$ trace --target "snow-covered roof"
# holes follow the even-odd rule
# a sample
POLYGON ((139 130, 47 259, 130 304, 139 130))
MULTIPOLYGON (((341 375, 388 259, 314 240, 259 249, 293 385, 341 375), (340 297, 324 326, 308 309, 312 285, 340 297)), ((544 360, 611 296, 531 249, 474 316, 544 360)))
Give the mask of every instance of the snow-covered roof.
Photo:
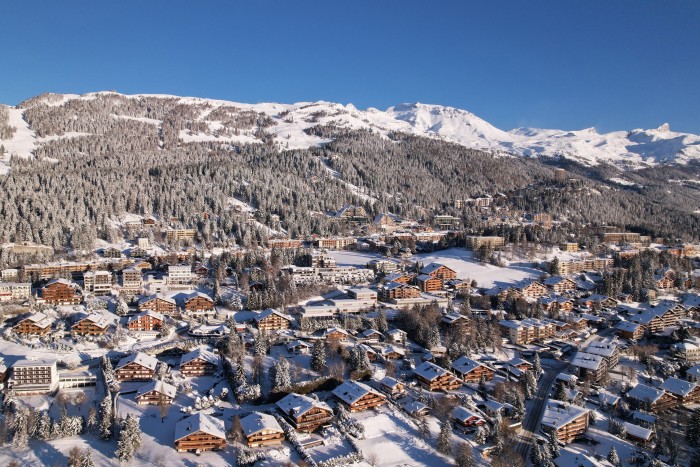
POLYGON ((363 337, 366 338, 367 338, 375 335, 383 337, 383 334, 377 330, 373 329, 368 329, 359 334, 363 337))
POLYGON ((629 321, 621 321, 614 327, 617 329, 621 331, 634 332, 638 331, 637 330, 641 325, 640 323, 636 323, 629 321))
POLYGON ((656 417, 653 415, 645 412, 637 411, 633 411, 632 414, 632 418, 646 423, 652 424, 656 422, 656 417))
POLYGON ((611 405, 615 405, 620 399, 620 397, 616 395, 607 392, 601 391, 600 391, 598 395, 598 399, 601 403, 605 403, 611 405))
POLYGON ((319 401, 307 396, 294 393, 290 393, 276 403, 276 406, 284 413, 295 417, 303 415, 313 408, 321 408, 330 411, 331 409, 326 403, 319 401))
POLYGON ((579 351, 576 354, 571 363, 574 366, 591 370, 598 370, 603 362, 603 357, 601 356, 579 351))
POLYGON ((542 425, 556 429, 558 429, 570 423, 580 416, 589 412, 587 409, 571 404, 550 399, 547 403, 541 422, 542 425))
POLYGON ((383 286, 385 290, 392 290, 400 288, 410 288, 415 287, 408 284, 400 282, 396 282, 393 281, 386 283, 383 286))
POLYGON ((222 420, 203 413, 198 413, 182 420, 176 424, 175 431, 175 441, 179 440, 194 433, 201 432, 214 436, 221 439, 226 439, 223 419, 222 420))
POLYGON ((121 368, 132 362, 151 370, 155 370, 159 361, 156 358, 149 355, 141 352, 137 352, 127 356, 121 359, 118 363, 115 369, 121 368))
POLYGON ((664 390, 658 389, 648 386, 642 384, 638 384, 633 388, 627 392, 626 397, 649 403, 653 403, 659 400, 664 394, 664 390))
POLYGON ((414 369, 414 373, 428 381, 431 381, 439 377, 448 374, 452 374, 449 371, 431 362, 426 361, 414 369))
POLYGON ((461 374, 465 374, 469 373, 474 370, 480 366, 486 366, 482 364, 465 356, 462 356, 453 362, 451 366, 455 371, 461 374))
POLYGON ((78 322, 82 321, 87 320, 91 321, 94 325, 102 329, 106 328, 110 323, 111 321, 109 317, 105 315, 96 313, 92 313, 88 315, 81 318, 78 322))
POLYGON ((147 310, 136 315, 135 315, 128 318, 127 323, 133 322, 138 320, 143 317, 149 317, 162 321, 164 320, 164 316, 161 314, 157 312, 151 310, 147 310))
POLYGON ((589 344, 586 349, 587 353, 601 356, 605 357, 609 357, 613 356, 617 349, 617 344, 609 339, 603 340, 595 340, 590 343, 589 344))
POLYGON ((289 321, 293 321, 291 317, 277 310, 270 308, 264 310, 254 317, 255 321, 258 322, 274 314, 280 317, 289 321))
POLYGON ((174 398, 176 394, 176 387, 166 382, 158 380, 153 380, 138 388, 136 397, 138 397, 153 391, 166 395, 167 397, 174 398))
POLYGON ((700 377, 700 365, 697 365, 690 368, 686 371, 686 374, 689 375, 697 377, 700 377))
POLYGON ((205 349, 200 347, 192 351, 181 356, 180 365, 185 364, 197 359, 201 359, 214 365, 218 365, 218 357, 213 353, 205 349))
POLYGON ((622 422, 623 425, 628 435, 640 439, 646 440, 650 440, 653 434, 653 430, 649 429, 627 422, 622 422))
POLYGON ((245 417, 240 420, 241 426, 246 437, 249 437, 263 430, 268 430, 277 432, 281 432, 283 431, 277 420, 274 416, 267 414, 255 412, 245 417))
POLYGON ((385 397, 367 385, 357 381, 345 381, 344 383, 337 387, 332 391, 333 395, 349 405, 356 402, 367 394, 375 394, 385 397))
POLYGON ((15 362, 12 366, 13 368, 18 367, 25 367, 46 366, 52 366, 57 364, 56 360, 50 359, 22 359, 15 362))
POLYGON ((694 390, 698 383, 687 381, 672 377, 668 377, 660 387, 660 388, 670 393, 684 398, 694 390))
POLYGON ((213 299, 209 296, 203 293, 199 292, 194 292, 184 296, 184 301, 185 303, 196 298, 201 298, 208 301, 213 303, 213 299))
POLYGON ((483 419, 480 415, 462 406, 458 406, 452 411, 451 416, 454 419, 456 419, 462 422, 465 422, 472 418, 483 419))
POLYGON ((385 276, 384 277, 385 283, 389 283, 394 281, 397 279, 404 277, 410 277, 406 274, 404 273, 392 273, 385 276))
POLYGON ((402 383, 394 378, 386 376, 380 382, 381 384, 390 388, 394 388, 401 384, 403 384, 402 383))
POLYGON ((401 348, 393 346, 394 345, 388 345, 380 349, 379 354, 385 356, 383 355, 387 355, 391 353, 396 353, 403 356, 405 355, 405 350, 401 348))
POLYGON ((424 267, 420 270, 421 274, 429 275, 431 274, 442 267, 446 267, 446 268, 451 270, 451 269, 444 265, 439 263, 430 263, 424 267))
POLYGON ((166 296, 162 294, 158 293, 159 294, 156 294, 141 298, 137 304, 141 305, 148 302, 152 300, 161 300, 171 304, 176 305, 176 300, 171 297, 166 296))
POLYGON ((595 459, 580 452, 576 452, 565 449, 562 449, 559 456, 552 460, 557 467, 604 467, 608 465, 600 462, 595 459))
POLYGON ((28 320, 38 327, 43 329, 48 327, 52 325, 52 320, 45 314, 41 312, 38 312, 31 315, 20 321, 28 320))

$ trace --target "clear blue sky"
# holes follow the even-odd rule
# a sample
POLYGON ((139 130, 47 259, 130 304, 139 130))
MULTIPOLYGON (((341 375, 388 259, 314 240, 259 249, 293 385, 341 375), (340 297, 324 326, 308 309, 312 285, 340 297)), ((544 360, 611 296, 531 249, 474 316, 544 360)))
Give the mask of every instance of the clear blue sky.
POLYGON ((228 99, 242 102, 326 100, 382 108, 401 102, 422 102, 449 105, 469 110, 504 129, 522 126, 574 129, 595 126, 601 131, 655 127, 667 121, 674 130, 700 133, 700 1, 614 0, 561 1, 369 1, 185 1, 66 1, 6 1, 0 14, 0 102, 12 104, 42 92, 82 93, 99 90, 115 90, 125 93, 163 93, 228 99))

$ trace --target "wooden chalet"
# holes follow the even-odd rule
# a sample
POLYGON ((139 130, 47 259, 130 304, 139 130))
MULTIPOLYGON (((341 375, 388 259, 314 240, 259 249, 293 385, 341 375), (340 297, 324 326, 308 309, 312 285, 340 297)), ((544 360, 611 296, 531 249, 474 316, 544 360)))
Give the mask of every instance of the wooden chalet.
POLYGON ((406 393, 406 389, 404 384, 396 379, 388 376, 383 378, 380 382, 380 389, 394 399, 402 396, 406 393))
POLYGON ((677 399, 671 394, 659 388, 655 388, 642 384, 637 384, 636 386, 629 390, 625 396, 628 400, 632 400, 642 405, 641 408, 647 411, 655 412, 677 406, 677 399))
POLYGON ((589 422, 589 410, 567 403, 549 399, 540 423, 544 431, 555 431, 558 440, 562 443, 567 444, 582 436, 586 432, 589 422))
POLYGON ((412 279, 410 275, 403 273, 391 273, 393 274, 389 274, 384 277, 384 281, 385 283, 394 282, 407 284, 410 283, 412 279))
POLYGON ((148 310, 157 312, 163 314, 167 314, 171 315, 177 313, 177 303, 173 298, 165 296, 161 294, 157 294, 142 298, 139 302, 138 307, 139 311, 144 311, 148 310))
POLYGON ((274 309, 268 308, 260 313, 254 318, 257 326, 260 331, 268 331, 288 329, 291 325, 292 319, 291 317, 281 312, 274 309))
POLYGON ((77 305, 81 303, 83 298, 79 288, 77 285, 65 279, 60 278, 49 281, 41 290, 41 296, 45 302, 54 305, 77 305))
POLYGON ((420 288, 401 282, 389 282, 384 284, 384 285, 379 291, 380 298, 385 301, 388 301, 396 299, 419 298, 420 296, 420 288))
POLYGON ((164 323, 164 317, 162 314, 148 310, 128 318, 127 327, 130 331, 155 331, 160 329, 164 323))
POLYGON ((188 377, 210 375, 216 373, 218 366, 219 358, 213 353, 202 348, 198 348, 186 354, 182 355, 180 362, 180 373, 184 376, 188 377))
POLYGON ((290 393, 276 403, 277 408, 281 414, 285 417, 296 430, 309 433, 318 429, 318 428, 331 422, 333 418, 333 411, 327 404, 307 396, 294 393, 290 393))
POLYGON ((450 417, 455 427, 463 431, 469 431, 474 428, 485 424, 486 422, 484 418, 478 414, 462 406, 457 407, 451 412, 450 417))
POLYGON ((573 291, 577 289, 577 283, 571 279, 565 277, 559 276, 551 276, 544 281, 542 284, 552 291, 559 294, 568 291, 573 291))
POLYGON ((455 377, 453 373, 431 362, 427 361, 416 367, 414 371, 416 378, 421 385, 430 391, 445 391, 454 390, 460 387, 462 383, 459 379, 455 377))
POLYGON ((197 413, 178 422, 175 427, 175 437, 174 444, 177 452, 197 452, 215 450, 220 450, 226 448, 226 438, 223 420, 212 417, 203 413, 197 413))
POLYGON ((455 279, 457 278, 457 272, 442 264, 438 263, 431 263, 424 267, 420 270, 420 274, 430 275, 442 281, 446 280, 455 279))
POLYGON ((201 315, 214 315, 214 302, 212 298, 202 293, 195 292, 195 293, 186 296, 183 301, 185 312, 190 314, 201 315))
POLYGON ((669 377, 664 382, 660 387, 660 388, 673 397, 676 407, 700 402, 700 387, 699 383, 682 380, 677 378, 669 377))
POLYGON ((377 391, 363 383, 351 380, 345 382, 333 390, 332 393, 350 412, 360 412, 386 403, 386 397, 377 391))
POLYGON ((84 336, 93 336, 105 334, 110 323, 110 319, 106 316, 101 314, 92 313, 76 321, 71 328, 71 333, 84 336))
POLYGON ((434 276, 426 274, 422 274, 416 277, 416 283, 421 291, 427 293, 439 291, 443 289, 443 280, 434 276))
POLYGON ((176 387, 168 383, 158 380, 153 380, 139 388, 135 397, 137 404, 141 405, 145 405, 149 404, 154 405, 160 405, 162 404, 171 405, 176 393, 176 387))
POLYGON ((249 447, 260 447, 272 445, 278 445, 282 443, 285 438, 283 430, 274 416, 268 414, 258 413, 253 413, 240 420, 244 436, 249 447))
POLYGON ((630 321, 620 321, 615 327, 618 336, 627 339, 632 340, 636 340, 641 339, 644 335, 646 330, 645 326, 639 323, 635 323, 630 321))
POLYGON ((387 345, 379 350, 378 354, 387 360, 396 360, 401 359, 405 357, 405 351, 392 345, 387 345))
POLYGON ((331 327, 326 330, 323 334, 323 338, 327 341, 335 341, 337 342, 342 341, 346 341, 350 337, 348 332, 341 328, 335 327, 331 327))
POLYGON ((546 287, 540 283, 536 281, 529 279, 524 280, 516 283, 512 287, 516 294, 524 297, 529 298, 537 299, 546 295, 547 295, 548 291, 546 287))
POLYGON ((474 360, 470 359, 463 355, 452 363, 452 368, 457 375, 462 378, 464 382, 470 383, 479 382, 482 378, 485 380, 492 380, 495 375, 495 370, 474 360))
POLYGON ((118 381, 149 381, 154 375, 159 360, 145 353, 137 352, 121 359, 115 368, 115 376, 118 381))
POLYGON ((37 312, 21 320, 12 328, 14 333, 25 335, 44 335, 50 332, 52 324, 52 320, 48 316, 41 312, 37 312))
POLYGON ((440 326, 444 329, 461 332, 466 330, 471 327, 472 323, 470 318, 457 312, 453 312, 443 315, 440 322, 440 326))

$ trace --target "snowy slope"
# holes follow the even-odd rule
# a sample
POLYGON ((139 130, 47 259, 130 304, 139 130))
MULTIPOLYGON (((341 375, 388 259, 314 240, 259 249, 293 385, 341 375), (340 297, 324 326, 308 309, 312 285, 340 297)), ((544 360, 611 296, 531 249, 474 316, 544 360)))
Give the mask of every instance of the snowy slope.
MULTIPOLYGON (((519 156, 534 157, 542 156, 568 158, 586 165, 596 165, 602 162, 611 163, 625 169, 634 169, 664 163, 684 164, 691 160, 700 159, 700 136, 674 132, 666 125, 650 130, 621 131, 599 134, 594 128, 572 131, 549 129, 520 128, 509 131, 499 129, 468 111, 445 106, 416 103, 396 105, 384 111, 373 108, 359 110, 352 105, 324 102, 286 104, 274 103, 248 104, 209 99, 163 95, 123 96, 132 100, 147 97, 173 98, 200 111, 197 121, 206 123, 208 132, 181 131, 179 136, 183 142, 204 141, 218 141, 231 144, 262 143, 254 128, 234 133, 226 130, 225 124, 210 117, 214 109, 223 107, 242 112, 252 111, 269 116, 276 124, 263 128, 280 150, 312 147, 324 144, 329 140, 307 134, 304 130, 320 125, 332 125, 349 129, 368 129, 384 136, 391 132, 400 132, 452 142, 468 147, 519 156)), ((14 152, 22 156, 28 156, 36 144, 41 144, 22 119, 22 110, 10 108, 11 124, 19 128, 11 141, 0 141, 7 150, 8 155, 14 152)), ((46 95, 31 99, 22 105, 28 107, 41 104, 60 106, 73 99, 94 99, 101 94, 118 94, 105 92, 80 95, 46 95)), ((162 123, 157 120, 115 114, 115 118, 134 118, 156 125, 162 123)))

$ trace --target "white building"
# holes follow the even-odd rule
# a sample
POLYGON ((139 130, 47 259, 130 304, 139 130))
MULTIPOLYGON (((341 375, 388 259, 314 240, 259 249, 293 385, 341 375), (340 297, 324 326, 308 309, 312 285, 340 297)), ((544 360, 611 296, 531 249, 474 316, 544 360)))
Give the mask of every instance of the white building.
POLYGON ((0 301, 19 300, 25 300, 31 297, 31 283, 1 282, 0 283, 0 301))
POLYGON ((193 274, 189 265, 184 266, 169 266, 166 281, 166 285, 170 288, 188 288, 192 286, 193 274))
POLYGON ((8 388, 17 394, 41 394, 50 393, 56 390, 59 384, 59 377, 57 368, 57 364, 55 360, 34 360, 24 359, 16 362, 12 367, 12 375, 8 382, 8 388))
POLYGON ((97 295, 107 295, 111 292, 112 282, 112 273, 108 271, 103 271, 88 271, 83 273, 83 287, 85 291, 97 295))

